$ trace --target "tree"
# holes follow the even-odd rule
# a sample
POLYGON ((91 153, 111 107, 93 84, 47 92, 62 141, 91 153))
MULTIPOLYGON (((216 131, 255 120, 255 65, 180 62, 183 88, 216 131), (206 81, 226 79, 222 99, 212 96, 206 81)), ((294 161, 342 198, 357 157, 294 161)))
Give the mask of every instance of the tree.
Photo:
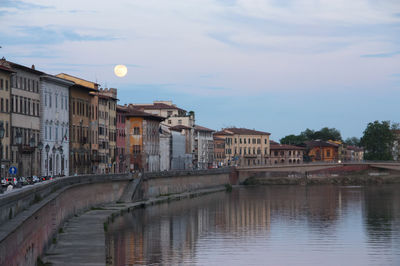
POLYGON ((307 140, 304 136, 300 135, 296 135, 292 134, 280 139, 280 144, 298 145, 302 143, 307 140))
POLYGON ((360 139, 356 137, 349 137, 351 138, 347 138, 344 142, 346 145, 351 146, 355 146, 360 147, 360 139))
POLYGON ((284 137, 280 141, 281 144, 286 144, 297 145, 309 140, 317 140, 317 139, 326 141, 328 140, 341 141, 342 139, 341 135, 339 130, 332 128, 325 127, 318 131, 315 131, 307 128, 306 130, 297 135, 292 134, 284 137))
POLYGON ((393 160, 392 152, 392 148, 394 140, 394 136, 393 132, 391 128, 390 121, 383 121, 381 122, 377 121, 369 123, 364 131, 363 136, 361 139, 361 144, 364 148, 365 152, 363 157, 367 160, 393 160))

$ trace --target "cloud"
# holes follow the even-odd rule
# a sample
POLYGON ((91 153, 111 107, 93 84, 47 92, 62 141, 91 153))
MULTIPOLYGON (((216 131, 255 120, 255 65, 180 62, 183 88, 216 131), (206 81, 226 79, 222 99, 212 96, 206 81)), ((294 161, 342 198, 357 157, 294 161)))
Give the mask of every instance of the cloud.
POLYGON ((3 32, 3 45, 11 45, 28 44, 35 45, 39 44, 42 45, 57 44, 69 41, 107 41, 116 40, 117 38, 113 36, 109 35, 98 35, 78 33, 78 31, 76 30, 66 28, 51 26, 37 27, 39 26, 15 26, 11 32, 3 32))
POLYGON ((393 57, 400 54, 400 51, 396 51, 394 52, 381 53, 373 54, 366 54, 361 56, 361 57, 370 58, 388 58, 393 57))
POLYGON ((43 9, 55 8, 53 6, 47 5, 41 5, 24 1, 14 0, 1 0, 1 8, 13 8, 21 10, 43 9))

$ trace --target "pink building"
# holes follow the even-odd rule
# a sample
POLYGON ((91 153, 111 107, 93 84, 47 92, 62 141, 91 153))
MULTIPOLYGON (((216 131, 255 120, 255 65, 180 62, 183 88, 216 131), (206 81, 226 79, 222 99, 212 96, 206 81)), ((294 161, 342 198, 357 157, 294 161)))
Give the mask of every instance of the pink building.
POLYGON ((129 169, 128 150, 126 149, 127 143, 126 135, 125 122, 125 116, 128 112, 127 108, 123 106, 118 105, 117 108, 117 127, 116 150, 117 154, 116 155, 116 173, 123 173, 128 171, 129 169))

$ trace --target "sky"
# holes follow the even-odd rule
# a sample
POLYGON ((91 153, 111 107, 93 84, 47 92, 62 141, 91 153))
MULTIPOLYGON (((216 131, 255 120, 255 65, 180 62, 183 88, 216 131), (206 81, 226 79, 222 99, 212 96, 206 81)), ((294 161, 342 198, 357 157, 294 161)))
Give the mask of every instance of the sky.
POLYGON ((149 103, 155 100, 171 100, 181 108, 195 111, 197 124, 217 130, 226 127, 235 126, 271 132, 271 139, 277 140, 289 134, 298 134, 307 128, 317 130, 325 126, 337 128, 344 138, 355 136, 361 137, 367 123, 377 120, 389 120, 399 123, 400 75, 400 1, 394 0, 167 0, 62 1, 58 0, 0 0, 0 56, 17 63, 29 66, 35 64, 36 68, 50 74, 66 73, 99 83, 103 87, 118 88, 119 103, 149 103), (128 67, 128 74, 122 78, 114 76, 113 67, 122 63, 128 67))

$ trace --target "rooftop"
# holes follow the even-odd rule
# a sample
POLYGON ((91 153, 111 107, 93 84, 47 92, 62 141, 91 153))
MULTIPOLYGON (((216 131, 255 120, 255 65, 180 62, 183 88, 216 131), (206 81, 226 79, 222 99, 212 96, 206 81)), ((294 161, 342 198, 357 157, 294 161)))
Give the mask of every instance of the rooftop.
POLYGON ((81 86, 89 88, 97 91, 98 89, 99 84, 94 82, 88 81, 84 79, 67 74, 63 73, 61 73, 56 75, 57 77, 72 81, 76 84, 81 86))
POLYGON ((197 125, 195 125, 194 128, 196 131, 201 131, 214 132, 214 130, 204 127, 197 125))
POLYGON ((147 110, 156 109, 160 110, 165 109, 171 109, 178 110, 186 112, 186 110, 179 108, 175 105, 171 103, 172 104, 169 104, 165 102, 155 102, 151 104, 130 104, 130 105, 135 107, 136 108, 147 110))
POLYGON ((165 118, 156 115, 139 110, 135 108, 129 108, 128 110, 128 114, 127 112, 126 117, 141 117, 146 119, 153 120, 163 121, 164 119, 165 118))
POLYGON ((250 129, 242 128, 237 128, 231 127, 233 128, 227 128, 223 129, 223 131, 230 132, 234 134, 245 135, 270 135, 270 133, 266 132, 259 131, 250 129))
POLYGON ((170 130, 179 131, 185 130, 189 130, 192 128, 182 125, 175 125, 177 126, 173 126, 169 128, 170 130))

